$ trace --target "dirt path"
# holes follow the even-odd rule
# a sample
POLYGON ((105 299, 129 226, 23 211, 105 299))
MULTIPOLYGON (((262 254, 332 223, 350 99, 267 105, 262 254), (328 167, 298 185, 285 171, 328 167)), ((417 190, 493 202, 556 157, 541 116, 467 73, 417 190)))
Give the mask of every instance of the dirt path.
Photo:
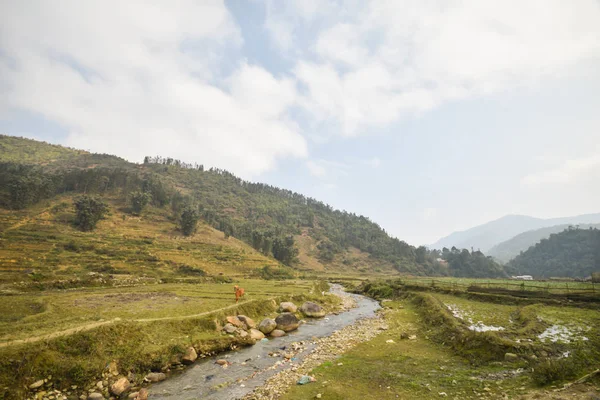
MULTIPOLYGON (((77 333, 87 331, 106 325, 113 324, 117 322, 124 321, 120 318, 115 318, 110 320, 90 323, 82 325, 72 328, 47 334, 46 335, 34 336, 23 339, 19 339, 6 342, 0 343, 0 348, 27 343, 33 343, 41 341, 48 340, 60 337, 67 336, 77 333)), ((200 317, 235 308, 242 305, 256 301, 253 299, 249 300, 224 307, 196 314, 181 316, 137 319, 124 320, 128 322, 149 322, 169 320, 180 320, 200 317)))

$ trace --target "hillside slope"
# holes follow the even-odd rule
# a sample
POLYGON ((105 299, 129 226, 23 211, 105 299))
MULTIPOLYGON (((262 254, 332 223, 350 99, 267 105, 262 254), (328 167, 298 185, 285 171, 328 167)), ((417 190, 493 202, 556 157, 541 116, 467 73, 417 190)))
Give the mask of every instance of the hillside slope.
POLYGON ((436 263, 417 264, 412 246, 389 236, 376 224, 364 217, 333 209, 328 205, 292 192, 257 183, 246 182, 223 170, 211 169, 207 171, 200 165, 191 166, 169 158, 147 157, 145 164, 133 164, 114 156, 89 153, 21 138, 0 135, 0 245, 3 249, 0 265, 6 280, 23 278, 23 272, 39 270, 43 264, 55 279, 77 272, 136 273, 163 277, 192 274, 196 268, 210 274, 249 274, 265 267, 286 269, 284 264, 302 271, 347 272, 364 274, 408 272, 416 274, 435 273, 436 263), (73 226, 74 215, 73 200, 83 193, 99 197, 108 204, 109 214, 93 232, 81 232, 73 226), (193 207, 202 216, 197 232, 190 237, 183 236, 177 227, 181 213, 185 207, 193 207), (129 198, 138 191, 149 193, 151 201, 140 217, 131 213, 129 198), (307 245, 301 245, 300 236, 308 239, 307 245))
POLYGON ((588 277, 594 272, 600 272, 600 230, 591 228, 585 229, 569 228, 559 233, 551 234, 548 239, 543 239, 537 244, 513 259, 507 266, 507 272, 514 274, 528 274, 537 278, 564 277, 583 278, 588 277))
POLYGON ((468 229, 464 231, 454 232, 428 247, 440 249, 444 247, 450 248, 454 246, 458 248, 471 248, 478 249, 487 254, 494 246, 506 241, 524 232, 557 225, 595 224, 600 223, 600 213, 596 213, 567 217, 544 219, 521 215, 508 215, 493 221, 468 229))
MULTIPOLYGON (((568 228, 571 224, 564 224, 528 231, 520 234, 508 240, 498 244, 491 248, 487 253, 490 256, 503 263, 506 263, 518 255, 543 239, 547 238, 552 234, 561 232, 568 228)), ((580 224, 577 226, 581 229, 596 228, 600 228, 600 224, 580 224)))

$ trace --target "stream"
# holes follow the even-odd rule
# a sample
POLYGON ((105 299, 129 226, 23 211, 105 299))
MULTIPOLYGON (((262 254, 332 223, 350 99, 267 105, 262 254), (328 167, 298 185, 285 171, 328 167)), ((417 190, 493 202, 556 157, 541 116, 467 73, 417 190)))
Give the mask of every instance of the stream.
MULTIPOLYGON (((199 399, 217 399, 224 400, 239 399, 265 383, 267 379, 279 372, 300 364, 303 360, 315 347, 312 339, 330 336, 334 332, 354 323, 360 319, 374 316, 376 311, 380 308, 379 303, 368 297, 347 293, 356 300, 356 307, 336 315, 328 315, 324 318, 312 319, 308 318, 297 330, 290 332, 285 336, 257 342, 254 346, 247 347, 200 360, 182 372, 162 382, 149 386, 150 399, 190 400, 199 399), (282 353, 296 342, 304 342, 302 349, 288 362, 282 363, 282 357, 270 357, 269 353, 277 352, 282 353), (215 363, 215 359, 225 359, 231 363, 226 369, 215 363)), ((332 284, 329 292, 336 294, 345 293, 340 285, 332 284)))

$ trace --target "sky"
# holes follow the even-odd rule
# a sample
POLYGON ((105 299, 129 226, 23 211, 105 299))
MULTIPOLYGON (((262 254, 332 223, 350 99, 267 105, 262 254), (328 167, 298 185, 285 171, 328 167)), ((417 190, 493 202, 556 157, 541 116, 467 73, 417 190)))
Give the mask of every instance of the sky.
POLYGON ((351 212, 368 216, 392 235, 415 245, 432 243, 442 236, 513 213, 545 218, 600 212, 600 0, 351 1, 319 0, 156 1, 68 0, 57 2, 24 0, 0 2, 0 133, 28 137, 141 162, 146 155, 161 155, 229 170, 239 176, 293 190, 351 212))

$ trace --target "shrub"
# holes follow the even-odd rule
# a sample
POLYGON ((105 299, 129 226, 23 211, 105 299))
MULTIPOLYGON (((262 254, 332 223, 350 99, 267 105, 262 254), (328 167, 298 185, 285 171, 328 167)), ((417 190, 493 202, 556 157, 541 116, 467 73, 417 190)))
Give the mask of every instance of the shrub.
POLYGON ((275 279, 277 280, 292 279, 293 277, 290 271, 283 268, 274 268, 270 266, 265 266, 259 270, 258 274, 262 279, 269 280, 275 279))
POLYGON ((198 211, 194 208, 190 207, 186 207, 182 213, 180 217, 180 227, 182 231, 185 236, 189 236, 193 234, 196 230, 197 224, 200 218, 198 211))
POLYGON ((64 249, 68 251, 77 252, 81 251, 79 245, 75 242, 71 240, 72 241, 70 241, 64 245, 64 249))
POLYGON ((533 369, 532 378, 535 383, 541 386, 547 385, 556 382, 571 379, 577 376, 583 368, 583 364, 578 356, 572 356, 567 358, 553 359, 549 359, 539 362, 533 369))
POLYGON ((108 210, 108 207, 106 203, 95 197, 85 195, 75 199, 74 203, 76 214, 75 225, 79 227, 83 231, 90 231, 94 229, 98 221, 104 217, 108 210))
POLYGON ((202 276, 206 276, 206 272, 204 270, 186 265, 183 265, 179 266, 178 271, 179 273, 185 275, 202 276))
POLYGON ((132 212, 133 214, 140 215, 144 208, 149 203, 151 199, 151 195, 146 192, 136 191, 131 194, 129 199, 130 201, 132 212))

